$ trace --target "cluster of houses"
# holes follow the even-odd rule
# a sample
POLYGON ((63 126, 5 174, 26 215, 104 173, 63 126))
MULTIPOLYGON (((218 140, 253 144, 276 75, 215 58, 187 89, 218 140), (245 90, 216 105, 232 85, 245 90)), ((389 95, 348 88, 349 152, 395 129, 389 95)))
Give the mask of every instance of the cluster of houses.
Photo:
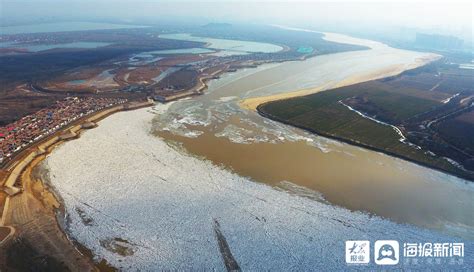
POLYGON ((30 144, 51 134, 74 121, 84 116, 102 109, 127 102, 127 99, 117 98, 96 98, 88 97, 84 98, 74 97, 69 97, 63 100, 58 101, 52 106, 41 110, 33 114, 28 115, 15 122, 0 128, 0 164, 4 162, 8 159, 16 152, 21 150, 30 144))

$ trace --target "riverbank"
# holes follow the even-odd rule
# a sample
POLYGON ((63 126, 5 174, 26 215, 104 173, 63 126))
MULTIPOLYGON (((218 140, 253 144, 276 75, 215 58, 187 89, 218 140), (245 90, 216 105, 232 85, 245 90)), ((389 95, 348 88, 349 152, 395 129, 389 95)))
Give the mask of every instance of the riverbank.
POLYGON ((467 180, 474 181, 474 176, 466 174, 456 171, 450 171, 445 168, 439 167, 433 164, 422 162, 424 161, 417 160, 399 153, 391 152, 386 149, 374 147, 374 146, 357 141, 332 134, 324 132, 324 131, 297 124, 276 116, 270 113, 263 109, 267 103, 271 103, 273 101, 269 101, 264 103, 257 106, 256 110, 262 117, 304 130, 317 135, 338 141, 370 150, 388 155, 397 158, 402 159, 415 164, 435 170, 467 180))
MULTIPOLYGON (((204 92, 208 87, 207 83, 211 80, 217 78, 228 71, 231 66, 227 64, 209 74, 203 72, 197 76, 197 81, 196 85, 189 89, 182 91, 176 93, 176 94, 165 96, 159 95, 155 95, 155 99, 161 102, 165 103, 174 101, 185 98, 204 94, 204 92)), ((208 68, 211 70, 216 67, 211 67, 213 68, 208 68)))
POLYGON ((64 129, 31 146, 21 154, 14 158, 3 171, 3 188, 7 195, 2 206, 1 226, 12 228, 14 230, 1 241, 0 263, 2 267, 9 267, 13 269, 18 269, 32 267, 43 268, 47 270, 56 269, 68 269, 72 271, 78 271, 95 270, 96 265, 92 262, 91 257, 77 250, 75 245, 67 236, 58 222, 57 216, 63 217, 60 212, 65 209, 55 196, 47 184, 33 174, 35 167, 46 158, 54 148, 69 140, 78 138, 83 131, 95 127, 96 123, 113 114, 125 110, 131 110, 152 105, 152 102, 132 102, 128 104, 116 106, 95 113, 71 124, 64 129), (36 263, 37 256, 44 256, 42 263, 36 263))
POLYGON ((224 270, 230 255, 234 264, 244 270, 288 270, 292 268, 299 270, 320 269, 342 270, 347 268, 344 262, 343 247, 345 239, 363 237, 371 241, 389 236, 400 241, 439 241, 449 241, 457 239, 437 233, 407 225, 399 225, 382 218, 329 205, 249 180, 200 158, 194 157, 153 135, 151 120, 168 105, 157 105, 154 110, 143 109, 136 111, 117 114, 108 118, 96 129, 87 132, 79 139, 55 150, 44 164, 50 172, 51 182, 62 196, 70 219, 68 230, 73 238, 90 248, 98 260, 104 258, 116 267, 125 270, 224 270), (72 162, 76 162, 76 168, 63 171, 72 162))
POLYGON ((441 56, 434 54, 430 54, 432 55, 419 58, 413 63, 406 65, 394 65, 390 67, 381 69, 372 73, 355 75, 345 79, 336 83, 330 82, 321 86, 278 94, 258 97, 251 97, 239 101, 239 105, 244 109, 256 111, 259 105, 270 102, 305 96, 327 90, 342 87, 348 86, 363 82, 385 78, 399 75, 405 71, 420 67, 437 60, 441 58, 441 56))
MULTIPOLYGON (((370 48, 366 46, 355 46, 352 48, 340 48, 337 50, 332 50, 320 52, 317 49, 310 53, 302 54, 298 56, 293 55, 283 58, 271 58, 267 59, 257 55, 256 58, 252 59, 245 58, 240 60, 237 58, 233 60, 226 60, 214 66, 208 67, 204 69, 200 69, 195 85, 189 88, 177 91, 170 94, 162 94, 158 93, 155 95, 156 99, 162 102, 169 102, 184 98, 203 94, 208 87, 208 81, 218 78, 224 74, 230 72, 235 72, 238 70, 245 68, 256 68, 268 64, 275 64, 287 62, 305 61, 306 60, 317 56, 326 55, 344 52, 348 52, 360 50, 366 50, 370 48)), ((324 33, 325 35, 324 40, 341 44, 341 43, 336 40, 341 38, 333 33, 324 33)), ((282 48, 278 53, 283 53, 291 51, 292 47, 283 44, 275 45, 282 48)), ((170 34, 171 36, 178 35, 178 40, 183 39, 182 34, 170 34)), ((202 38, 189 36, 191 41, 193 38, 202 38)), ((212 47, 209 43, 205 47, 212 47)), ((258 54, 263 52, 252 52, 258 54)), ((344 44, 351 47, 353 45, 344 44)))
MULTIPOLYGON (((274 101, 270 101, 257 105, 256 111, 262 116, 325 137, 386 154, 464 179, 474 181, 474 172, 463 164, 473 157, 469 153, 470 148, 469 144, 453 146, 449 137, 443 138, 439 136, 440 132, 426 125, 468 111, 472 106, 470 102, 471 96, 468 90, 460 98, 448 92, 457 85, 446 84, 435 92, 431 86, 439 87, 440 82, 456 82, 460 85, 467 83, 461 79, 462 72, 445 63, 450 63, 447 58, 416 69, 408 70, 402 74, 345 86, 345 82, 339 83, 337 87, 324 92, 274 101)), ((470 124, 466 123, 464 128, 469 131, 470 124)), ((462 135, 468 140, 470 134, 462 135)), ((417 66, 422 61, 409 66, 417 66)))

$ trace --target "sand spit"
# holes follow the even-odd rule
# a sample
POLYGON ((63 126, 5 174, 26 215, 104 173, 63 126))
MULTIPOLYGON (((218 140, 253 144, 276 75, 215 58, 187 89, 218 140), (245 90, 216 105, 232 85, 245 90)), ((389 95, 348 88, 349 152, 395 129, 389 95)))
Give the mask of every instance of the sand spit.
MULTIPOLYGON (((65 208, 70 220, 67 230, 74 238, 92 250, 97 259, 105 258, 114 266, 128 271, 187 270, 214 270, 225 271, 227 267, 239 267, 244 270, 344 270, 348 268, 344 261, 344 240, 349 239, 396 239, 402 242, 450 242, 456 239, 406 225, 399 225, 377 217, 350 211, 287 193, 269 186, 253 182, 212 164, 184 153, 175 147, 150 134, 153 115, 167 105, 160 105, 153 111, 147 109, 118 113, 102 121, 98 128, 85 132, 79 139, 60 146, 45 160, 45 167, 49 168, 51 181, 64 200, 65 208)), ((472 249, 474 244, 470 241, 465 248, 464 265, 448 266, 452 269, 466 269, 473 266, 472 249)), ((404 267, 402 263, 395 268, 417 269, 415 264, 404 267)), ((434 270, 444 266, 435 265, 434 270)))
MULTIPOLYGON (((247 98, 239 102, 239 104, 242 108, 255 111, 258 106, 263 103, 291 98, 308 95, 330 89, 342 87, 364 82, 398 75, 405 71, 419 67, 441 58, 441 56, 433 53, 418 53, 392 48, 384 44, 375 41, 360 39, 336 33, 325 33, 324 39, 329 41, 366 46, 370 48, 381 56, 393 54, 396 52, 398 54, 417 54, 410 63, 407 63, 405 58, 402 62, 393 61, 393 63, 384 67, 380 67, 376 72, 362 73, 354 75, 337 82, 330 82, 321 86, 273 95, 247 98)), ((306 30, 297 30, 301 32, 306 30)))

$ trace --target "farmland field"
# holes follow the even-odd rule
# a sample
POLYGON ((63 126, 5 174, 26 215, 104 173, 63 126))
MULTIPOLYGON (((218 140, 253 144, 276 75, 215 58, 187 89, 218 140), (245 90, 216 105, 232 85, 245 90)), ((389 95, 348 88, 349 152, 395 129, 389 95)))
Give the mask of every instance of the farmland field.
POLYGON ((267 103, 258 108, 260 113, 271 118, 329 137, 373 149, 472 179, 474 178, 472 170, 474 154, 474 124, 472 110, 473 90, 468 87, 474 79, 463 71, 457 72, 445 60, 407 72, 395 77, 367 82, 301 97, 267 103), (449 85, 448 82, 458 82, 454 85, 449 85), (456 88, 458 90, 454 95, 452 90, 456 88), (454 161, 464 167, 459 167, 454 161))

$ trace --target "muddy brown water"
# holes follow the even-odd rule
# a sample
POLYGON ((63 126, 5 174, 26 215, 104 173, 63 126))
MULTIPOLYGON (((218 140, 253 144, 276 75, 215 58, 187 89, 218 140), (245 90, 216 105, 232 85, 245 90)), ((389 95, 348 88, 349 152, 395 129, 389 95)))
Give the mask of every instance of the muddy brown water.
POLYGON ((202 157, 253 180, 284 188, 294 193, 308 196, 308 191, 324 201, 356 211, 367 212, 402 223, 407 223, 470 239, 474 239, 474 187, 472 183, 437 171, 379 153, 319 137, 291 127, 268 120, 251 111, 240 108, 237 103, 243 98, 282 93, 305 88, 327 85, 327 89, 344 80, 375 73, 388 67, 407 65, 422 57, 423 53, 404 51, 376 44, 371 50, 351 52, 320 56, 303 61, 266 65, 225 75, 219 79, 211 81, 207 93, 202 96, 173 103, 162 108, 154 121, 156 134, 168 141, 178 143, 190 154, 202 157), (288 183, 296 185, 288 187, 288 183))

